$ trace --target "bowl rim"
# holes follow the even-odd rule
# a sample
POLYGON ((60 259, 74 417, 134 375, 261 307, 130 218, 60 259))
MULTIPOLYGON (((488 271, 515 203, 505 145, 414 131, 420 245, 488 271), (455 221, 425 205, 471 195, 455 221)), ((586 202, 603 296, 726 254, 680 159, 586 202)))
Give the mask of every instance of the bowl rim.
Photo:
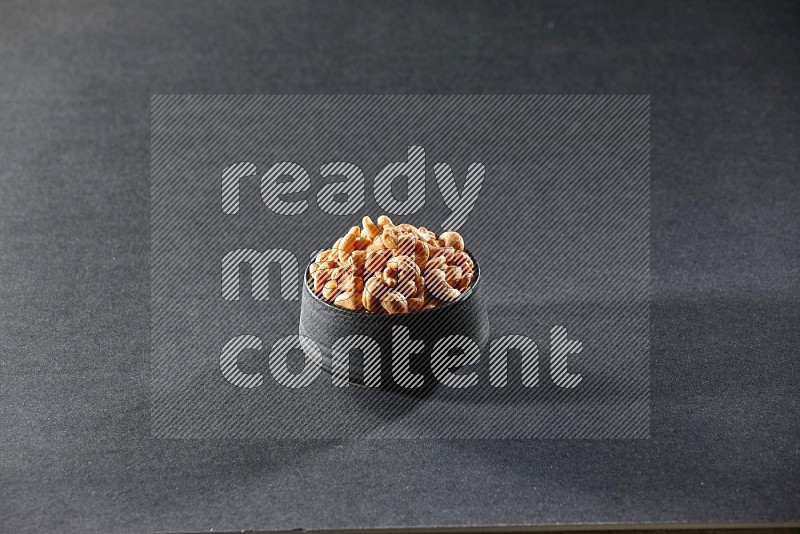
POLYGON ((440 312, 452 306, 466 302, 469 298, 473 296, 474 290, 480 282, 481 276, 480 267, 478 262, 474 255, 466 248, 463 250, 468 254, 474 265, 474 277, 470 285, 458 298, 443 305, 428 310, 418 311, 392 315, 368 313, 361 311, 355 311, 339 307, 323 299, 312 290, 308 283, 310 266, 314 263, 313 257, 304 270, 303 281, 304 292, 308 293, 314 300, 322 304, 327 308, 333 311, 360 317, 371 317, 375 318, 390 317, 394 318, 407 317, 420 317, 426 314, 440 312))

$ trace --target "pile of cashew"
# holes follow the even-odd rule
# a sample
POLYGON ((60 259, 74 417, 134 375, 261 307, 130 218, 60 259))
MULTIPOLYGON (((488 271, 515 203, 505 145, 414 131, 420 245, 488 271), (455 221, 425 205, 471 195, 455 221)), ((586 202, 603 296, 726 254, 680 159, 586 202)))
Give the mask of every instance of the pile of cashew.
POLYGON ((464 249, 464 240, 459 233, 450 231, 437 235, 429 229, 404 223, 395 225, 388 216, 382 215, 374 223, 369 216, 363 217, 361 227, 355 225, 330 248, 319 252, 309 270, 309 286, 317 295, 339 307, 355 311, 397 314, 426 310, 457 299, 471 284, 474 273, 474 263, 464 249))

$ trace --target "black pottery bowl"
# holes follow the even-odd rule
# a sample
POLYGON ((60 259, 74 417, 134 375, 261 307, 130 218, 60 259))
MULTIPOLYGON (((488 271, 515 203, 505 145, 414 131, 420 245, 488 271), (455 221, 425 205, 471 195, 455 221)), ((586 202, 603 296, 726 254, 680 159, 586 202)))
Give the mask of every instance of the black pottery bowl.
MULTIPOLYGON (((330 373, 333 369, 332 350, 338 341, 349 336, 366 336, 375 341, 380 348, 381 370, 381 387, 392 389, 400 387, 393 372, 393 334, 396 346, 403 335, 410 336, 412 343, 394 347, 395 351, 408 351, 409 371, 424 376, 427 384, 431 382, 431 353, 438 340, 455 335, 469 338, 483 351, 489 339, 489 322, 478 262, 470 255, 474 263, 474 276, 470 287, 456 300, 430 310, 393 315, 351 311, 337 307, 317 296, 309 286, 309 264, 304 272, 299 329, 299 335, 312 339, 319 348, 321 356, 316 363, 330 373)), ((350 350, 347 381, 357 385, 364 385, 364 356, 361 350, 350 350)))

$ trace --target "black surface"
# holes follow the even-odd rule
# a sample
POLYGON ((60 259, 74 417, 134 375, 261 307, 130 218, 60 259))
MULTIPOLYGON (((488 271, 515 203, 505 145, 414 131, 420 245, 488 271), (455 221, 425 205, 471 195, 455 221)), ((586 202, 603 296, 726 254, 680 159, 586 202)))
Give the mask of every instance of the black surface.
POLYGON ((0 530, 155 531, 625 522, 787 521, 800 519, 798 393, 800 190, 800 32, 800 9, 791 2, 727 3, 356 3, 3 3, 0 7, 0 237, 0 326, 0 530), (643 93, 652 95, 652 439, 635 441, 390 441, 356 442, 175 441, 150 439, 148 400, 148 252, 149 100, 153 93, 643 93))

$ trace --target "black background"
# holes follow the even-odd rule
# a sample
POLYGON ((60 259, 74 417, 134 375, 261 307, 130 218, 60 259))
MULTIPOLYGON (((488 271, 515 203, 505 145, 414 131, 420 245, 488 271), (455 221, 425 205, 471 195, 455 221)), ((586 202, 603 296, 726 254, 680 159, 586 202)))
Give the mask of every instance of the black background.
POLYGON ((0 4, 0 314, 0 529, 9 530, 139 531, 626 522, 797 521, 800 469, 797 353, 799 333, 800 151, 800 10, 794 3, 478 2, 254 2, 36 3, 20 1, 0 4), (651 95, 652 231, 652 439, 636 441, 378 441, 370 442, 178 441, 149 439, 149 319, 149 101, 153 93, 614 93, 651 95))

